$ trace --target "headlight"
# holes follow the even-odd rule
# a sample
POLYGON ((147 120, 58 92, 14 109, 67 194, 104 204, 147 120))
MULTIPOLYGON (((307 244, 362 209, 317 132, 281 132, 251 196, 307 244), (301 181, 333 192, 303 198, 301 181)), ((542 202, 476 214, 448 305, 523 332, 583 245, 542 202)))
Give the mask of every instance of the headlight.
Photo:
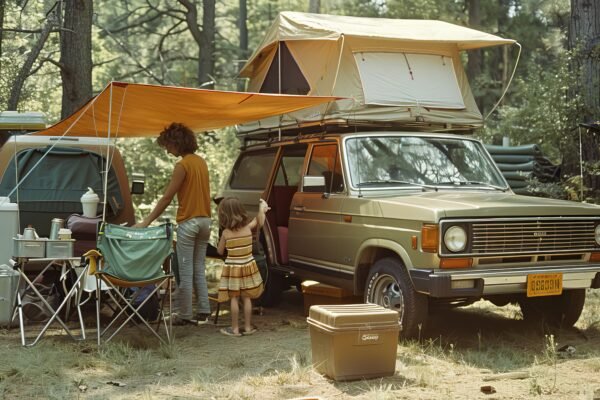
MULTIPOLYGON (((459 252, 465 249, 467 242, 467 236, 466 232, 462 227, 458 226, 453 226, 446 230, 444 237, 444 243, 447 249, 453 252, 459 252)), ((597 228, 596 233, 596 238, 598 241, 598 235, 599 231, 597 228)))
POLYGON ((600 245, 600 225, 597 225, 595 229, 595 240, 598 245, 600 245))

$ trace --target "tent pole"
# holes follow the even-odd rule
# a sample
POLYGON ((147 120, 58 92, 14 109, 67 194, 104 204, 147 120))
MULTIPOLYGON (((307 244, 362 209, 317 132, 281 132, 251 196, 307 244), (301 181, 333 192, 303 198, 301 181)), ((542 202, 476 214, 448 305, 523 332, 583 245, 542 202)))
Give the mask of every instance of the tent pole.
POLYGON ((513 71, 507 84, 500 98, 495 104, 488 114, 485 116, 484 121, 493 113, 503 99, 507 92, 511 84, 515 74, 519 61, 522 49, 522 46, 517 42, 514 43, 518 46, 518 52, 513 71))
MULTIPOLYGON (((337 80, 341 63, 341 60, 343 52, 345 40, 345 35, 341 33, 341 43, 337 66, 332 87, 330 94, 330 96, 334 92, 336 84, 337 84, 337 80)), ((332 102, 328 102, 322 117, 321 121, 323 121, 328 112, 332 102)))
POLYGON ((107 157, 105 166, 104 177, 104 182, 103 205, 102 222, 105 223, 106 219, 107 190, 108 175, 108 171, 109 167, 108 160, 110 148, 111 125, 112 109, 113 85, 112 81, 110 85, 109 100, 108 127, 107 128, 107 151, 106 153, 107 157))
POLYGON ((578 127, 579 139, 579 153, 580 173, 580 201, 582 202, 584 201, 583 192, 583 167, 582 146, 582 141, 581 126, 578 127))
MULTIPOLYGON (((278 41, 278 93, 281 94, 281 41, 278 41)), ((280 120, 278 130, 278 140, 281 141, 281 132, 282 116, 280 116, 280 120)))
MULTIPOLYGON (((14 155, 15 177, 15 185, 17 190, 16 193, 16 202, 18 206, 19 204, 19 189, 18 172, 17 151, 17 144, 16 135, 13 135, 14 149, 14 155)), ((19 233, 21 228, 20 221, 20 207, 17 207, 17 222, 19 233)), ((9 201, 10 203, 10 197, 9 199, 8 197, 9 201)))

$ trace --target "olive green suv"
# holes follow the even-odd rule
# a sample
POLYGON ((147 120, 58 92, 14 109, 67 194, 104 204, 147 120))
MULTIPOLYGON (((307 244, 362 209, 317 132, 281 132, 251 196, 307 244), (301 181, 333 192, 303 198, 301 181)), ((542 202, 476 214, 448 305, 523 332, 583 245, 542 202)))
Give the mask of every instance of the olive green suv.
POLYGON ((374 131, 368 132, 306 134, 290 138, 257 140, 243 147, 221 195, 238 197, 251 212, 256 212, 259 198, 265 198, 271 207, 261 238, 270 271, 264 302, 275 303, 283 289, 306 278, 348 289, 364 297, 365 302, 376 303, 398 311, 403 336, 415 336, 426 322, 429 310, 440 306, 463 306, 483 298, 499 305, 518 303, 525 319, 541 319, 564 326, 572 326, 581 314, 587 288, 600 288, 600 206, 573 202, 515 195, 480 142, 467 136, 431 133, 374 131))

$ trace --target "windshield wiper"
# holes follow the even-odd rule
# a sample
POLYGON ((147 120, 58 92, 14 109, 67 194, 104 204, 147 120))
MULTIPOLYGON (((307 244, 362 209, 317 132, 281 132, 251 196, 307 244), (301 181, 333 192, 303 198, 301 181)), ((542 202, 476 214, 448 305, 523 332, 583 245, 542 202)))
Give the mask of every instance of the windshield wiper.
POLYGON ((484 186, 487 188, 491 188, 504 192, 508 190, 508 188, 495 185, 486 182, 476 181, 449 181, 447 182, 441 182, 437 184, 440 185, 458 185, 462 186, 469 185, 479 185, 484 186))
POLYGON ((377 180, 365 181, 358 183, 358 187, 382 184, 388 185, 391 184, 398 184, 414 186, 419 187, 423 189, 427 188, 428 189, 432 189, 437 190, 437 186, 422 184, 418 183, 409 181, 387 179, 389 180, 377 180))

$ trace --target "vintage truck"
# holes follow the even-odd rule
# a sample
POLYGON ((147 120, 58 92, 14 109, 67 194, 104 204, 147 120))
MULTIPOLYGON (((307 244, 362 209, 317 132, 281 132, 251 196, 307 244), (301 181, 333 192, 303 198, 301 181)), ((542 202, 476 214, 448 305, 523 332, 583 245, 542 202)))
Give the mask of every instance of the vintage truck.
POLYGON ((484 123, 472 96, 459 56, 461 50, 510 43, 514 41, 436 21, 389 20, 294 13, 281 13, 241 73, 249 78, 251 91, 340 95, 346 99, 321 107, 240 126, 237 131, 244 145, 220 196, 238 196, 248 209, 255 211, 261 197, 272 207, 263 230, 262 243, 270 269, 264 303, 277 303, 282 290, 307 278, 348 289, 365 300, 398 311, 403 337, 416 337, 426 322, 430 308, 467 305, 483 298, 500 305, 519 303, 524 318, 572 327, 582 313, 587 288, 600 288, 600 207, 595 205, 515 195, 483 146, 471 133, 484 123))

